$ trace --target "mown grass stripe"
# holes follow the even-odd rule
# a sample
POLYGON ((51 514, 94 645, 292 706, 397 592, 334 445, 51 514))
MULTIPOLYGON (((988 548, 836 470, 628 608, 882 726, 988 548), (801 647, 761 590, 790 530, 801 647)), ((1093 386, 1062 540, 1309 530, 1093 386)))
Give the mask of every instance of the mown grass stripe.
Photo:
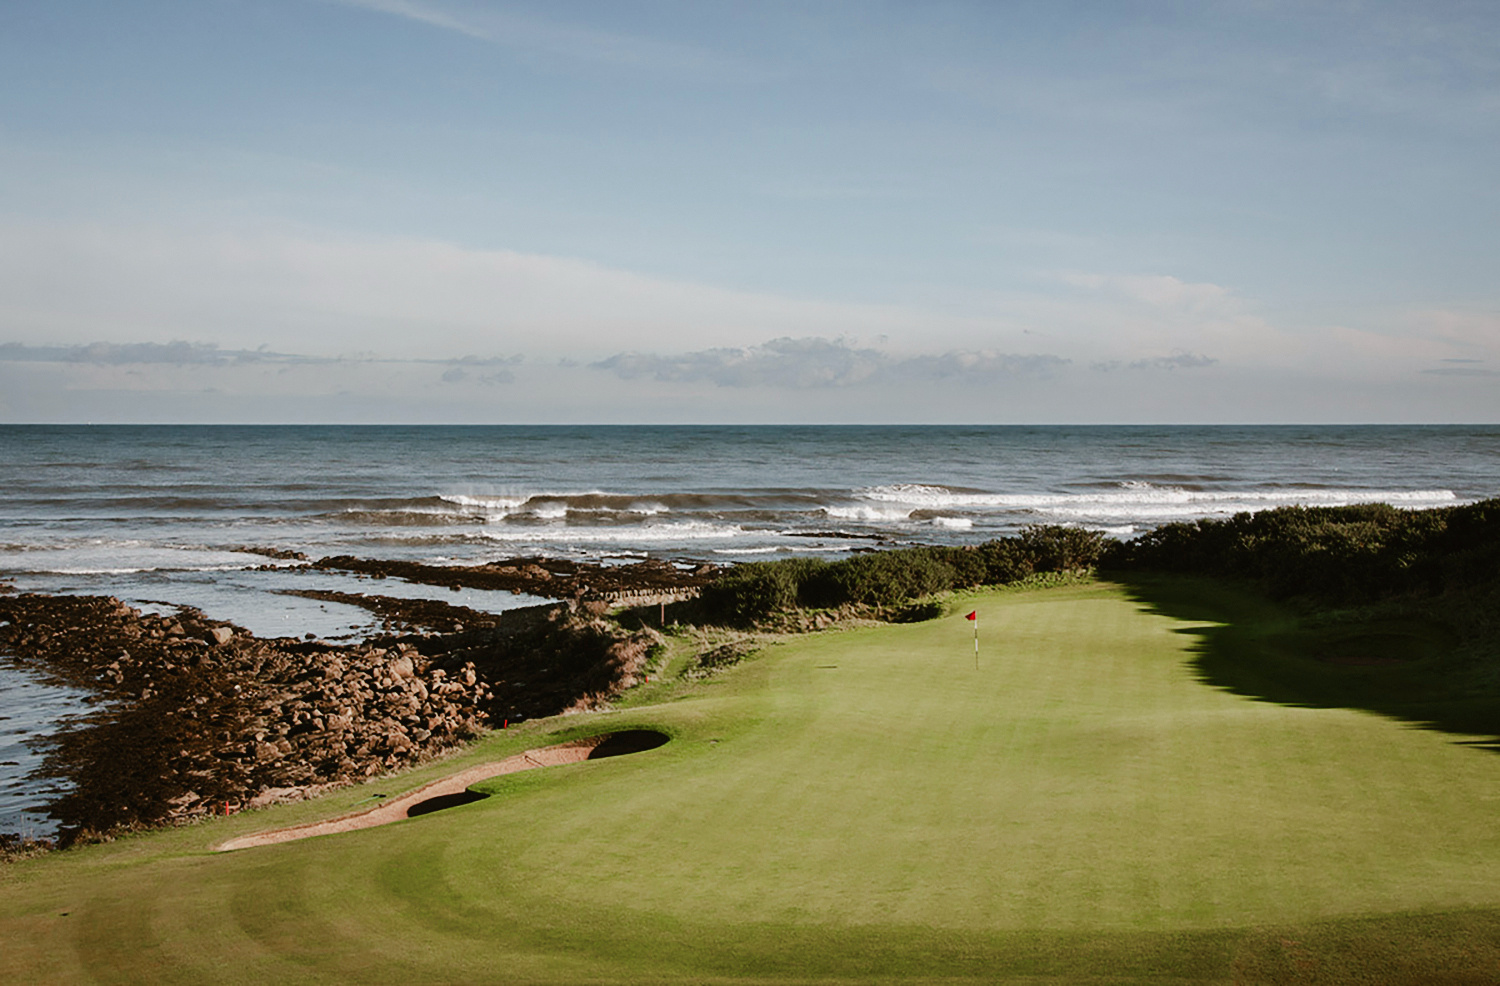
MULTIPOLYGON (((599 718, 672 731, 672 744, 632 757, 560 767, 486 782, 491 799, 383 828, 211 857, 206 848, 247 824, 235 819, 18 865, 0 874, 0 933, 18 945, 0 954, 0 979, 152 981, 339 981, 696 982, 1059 977, 1066 981, 1264 981, 1315 974, 1330 982, 1415 982, 1424 953, 1433 967, 1483 974, 1500 946, 1471 938, 1500 932, 1500 827, 1493 825, 1500 758, 1372 714, 1260 702, 1203 683, 1195 663, 1204 627, 1151 612, 1111 586, 1082 587, 982 595, 984 648, 977 672, 962 614, 929 623, 839 632, 787 641, 666 703, 599 718), (47 931, 37 909, 79 899, 76 963, 38 960, 47 931)), ((484 739, 475 759, 550 742, 579 719, 535 724, 484 739)), ((311 816, 316 805, 268 811, 258 825, 311 816)))

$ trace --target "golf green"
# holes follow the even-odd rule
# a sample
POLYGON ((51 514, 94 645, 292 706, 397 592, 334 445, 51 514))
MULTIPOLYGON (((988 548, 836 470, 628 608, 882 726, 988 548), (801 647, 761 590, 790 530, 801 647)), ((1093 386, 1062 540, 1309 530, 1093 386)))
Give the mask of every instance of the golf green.
MULTIPOLYGON (((560 718, 490 735, 459 758, 327 798, 10 865, 0 871, 0 978, 7 982, 586 982, 919 981, 1494 982, 1500 970, 1500 758, 1451 736, 1356 711, 1259 702, 1204 683, 1194 661, 1203 626, 1164 615, 1116 585, 973 594, 950 616, 930 622, 826 632, 777 643, 728 673, 697 684, 660 684, 611 714, 560 718), (498 777, 479 786, 493 797, 388 826, 217 855, 210 848, 233 836, 339 813, 374 792, 399 793, 451 770, 576 736, 630 728, 660 729, 674 740, 652 751, 498 777), (981 651, 976 665, 967 610, 978 610, 981 651)), ((1225 592, 1224 614, 1251 612, 1225 592)))

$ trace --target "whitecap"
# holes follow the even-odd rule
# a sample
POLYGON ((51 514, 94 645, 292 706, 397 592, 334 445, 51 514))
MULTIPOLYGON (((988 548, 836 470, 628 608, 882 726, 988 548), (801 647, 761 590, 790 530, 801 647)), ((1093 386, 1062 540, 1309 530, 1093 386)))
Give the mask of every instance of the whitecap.
POLYGON ((880 507, 858 505, 860 506, 825 506, 820 509, 831 518, 871 522, 908 520, 914 508, 880 507))
POLYGON ((543 529, 515 527, 486 527, 483 533, 485 537, 492 540, 513 543, 610 543, 623 542, 722 539, 744 536, 747 532, 737 525, 720 525, 701 522, 682 522, 684 523, 620 528, 589 528, 551 527, 543 529))

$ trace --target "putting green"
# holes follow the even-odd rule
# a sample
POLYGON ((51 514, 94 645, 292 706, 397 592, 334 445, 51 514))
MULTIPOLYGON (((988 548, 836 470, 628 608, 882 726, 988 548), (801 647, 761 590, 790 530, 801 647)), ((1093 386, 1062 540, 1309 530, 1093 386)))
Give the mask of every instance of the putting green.
POLYGON ((335 797, 19 864, 0 871, 0 980, 197 982, 728 981, 904 978, 1112 981, 1484 981, 1500 969, 1500 757, 1364 712, 1258 703, 1200 683, 1193 667, 1194 625, 1149 612, 1113 585, 976 595, 983 652, 975 669, 970 627, 960 614, 921 624, 833 632, 783 642, 724 676, 603 717, 558 719, 492 735, 462 759, 335 797), (502 777, 482 786, 496 797, 392 826, 218 855, 206 850, 233 835, 337 813, 375 790, 395 792, 478 760, 576 735, 637 727, 661 729, 675 740, 652 752, 502 777))

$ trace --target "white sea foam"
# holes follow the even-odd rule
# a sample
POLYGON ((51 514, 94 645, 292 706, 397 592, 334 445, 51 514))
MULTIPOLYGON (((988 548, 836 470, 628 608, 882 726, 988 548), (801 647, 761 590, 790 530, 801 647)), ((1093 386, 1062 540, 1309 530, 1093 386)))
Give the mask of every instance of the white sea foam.
POLYGON ((1395 506, 1416 508, 1454 504, 1459 499, 1452 490, 1370 490, 1291 488, 1264 490, 1190 490, 1174 486, 1161 486, 1142 481, 1124 481, 1117 489, 1083 493, 1023 494, 953 492, 945 487, 911 484, 874 487, 858 491, 855 496, 876 502, 909 505, 914 509, 995 508, 1069 516, 1100 514, 1125 515, 1145 518, 1186 512, 1194 515, 1264 509, 1277 506, 1337 506, 1381 501, 1395 506), (1176 506, 1188 509, 1163 515, 1161 508, 1176 506))
POLYGON ((86 542, 56 546, 10 546, 0 551, 0 572, 13 573, 73 575, 124 575, 157 572, 223 572, 264 565, 285 566, 299 564, 246 552, 153 544, 137 540, 114 541, 90 539, 86 542))
POLYGON ((774 554, 829 553, 847 553, 855 547, 853 541, 834 544, 804 544, 734 548, 718 548, 710 549, 710 553, 729 556, 737 556, 774 554))
POLYGON ((969 518, 957 517, 946 517, 940 516, 932 519, 931 523, 936 527, 954 530, 966 530, 973 528, 973 520, 969 518))
POLYGON ((829 518, 870 522, 908 520, 915 507, 881 507, 859 505, 855 506, 823 506, 822 510, 829 518))
POLYGON ((538 528, 486 526, 482 536, 492 540, 510 543, 567 543, 572 544, 595 543, 663 542, 726 539, 744 536, 747 532, 737 525, 724 525, 701 522, 685 522, 674 524, 657 524, 619 528, 575 527, 558 527, 538 528))
POLYGON ((670 508, 658 500, 599 490, 574 492, 541 492, 526 494, 485 496, 469 494, 442 494, 438 498, 458 509, 438 507, 418 507, 402 508, 405 512, 477 517, 491 523, 501 522, 513 516, 526 516, 544 519, 560 519, 574 513, 654 516, 670 512, 670 508))
POLYGON ((520 506, 530 499, 532 495, 510 496, 482 496, 462 494, 440 494, 439 499, 458 506, 483 510, 509 510, 520 506))

